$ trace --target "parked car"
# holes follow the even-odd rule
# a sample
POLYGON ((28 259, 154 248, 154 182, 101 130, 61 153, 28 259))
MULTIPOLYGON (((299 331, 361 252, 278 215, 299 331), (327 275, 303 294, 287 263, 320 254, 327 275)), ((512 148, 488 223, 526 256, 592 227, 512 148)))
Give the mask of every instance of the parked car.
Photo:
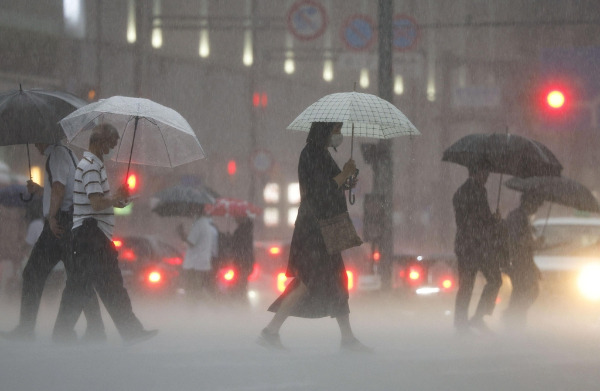
POLYGON ((533 225, 537 235, 543 237, 543 246, 535 253, 534 260, 542 275, 541 286, 543 292, 573 298, 591 300, 600 300, 600 218, 569 217, 536 220, 533 225))

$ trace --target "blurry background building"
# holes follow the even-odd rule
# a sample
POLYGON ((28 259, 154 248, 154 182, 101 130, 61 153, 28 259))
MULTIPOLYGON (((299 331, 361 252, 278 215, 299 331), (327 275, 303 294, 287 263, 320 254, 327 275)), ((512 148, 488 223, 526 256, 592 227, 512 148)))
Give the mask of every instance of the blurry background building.
MULTIPOLYGON (((256 225, 256 239, 290 239, 299 199, 295 166, 306 135, 285 130, 286 126, 307 106, 326 94, 353 90, 377 94, 377 1, 359 0, 0 0, 0 90, 41 87, 66 90, 91 101, 117 95, 145 97, 178 110, 193 127, 209 158, 172 170, 135 166, 140 196, 118 226, 139 231, 167 231, 170 224, 158 224, 159 218, 150 212, 150 196, 164 186, 185 182, 206 184, 223 195, 247 199, 265 208, 256 225)), ((600 112, 600 11, 595 0, 564 1, 394 0, 393 59, 394 102, 422 132, 422 137, 394 139, 393 147, 395 248, 399 251, 451 251, 454 231, 451 195, 466 177, 466 169, 440 161, 443 149, 465 134, 476 132, 510 132, 534 138, 548 145, 563 163, 565 174, 596 190, 600 190, 598 116, 600 112), (562 93, 566 101, 555 110, 547 104, 546 95, 554 89, 562 93)), ((350 214, 361 228, 364 197, 371 192, 372 172, 359 153, 355 153, 361 179, 350 214)), ((24 146, 0 147, 0 156, 16 173, 27 174, 24 146)), ((516 194, 503 190, 500 206, 504 214, 516 203, 516 194)), ((340 166, 349 156, 349 141, 334 155, 340 166)), ((495 202, 499 176, 490 177, 489 197, 495 202)), ((114 174, 123 176, 125 167, 107 164, 114 174)), ((34 165, 42 165, 42 157, 34 156, 34 165)))

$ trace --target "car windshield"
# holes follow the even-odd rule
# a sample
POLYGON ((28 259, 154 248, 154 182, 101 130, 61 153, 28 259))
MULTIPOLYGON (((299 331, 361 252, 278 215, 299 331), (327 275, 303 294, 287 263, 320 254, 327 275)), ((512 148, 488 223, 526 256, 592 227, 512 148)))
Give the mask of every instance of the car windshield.
POLYGON ((584 256, 587 251, 592 251, 597 250, 600 245, 600 226, 588 225, 568 225, 548 225, 544 228, 543 224, 535 227, 538 236, 542 235, 542 230, 544 239, 543 244, 537 254, 548 255, 579 255, 584 256))

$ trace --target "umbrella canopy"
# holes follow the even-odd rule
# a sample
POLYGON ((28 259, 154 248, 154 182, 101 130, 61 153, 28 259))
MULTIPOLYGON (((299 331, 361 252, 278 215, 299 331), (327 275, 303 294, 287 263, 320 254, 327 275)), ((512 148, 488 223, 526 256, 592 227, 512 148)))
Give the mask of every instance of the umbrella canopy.
POLYGON ((492 172, 520 177, 543 176, 559 176, 563 167, 558 160, 549 149, 539 142, 520 136, 512 134, 472 134, 461 138, 444 151, 442 161, 453 162, 468 167, 472 165, 486 164, 492 172))
POLYGON ((238 217, 249 217, 253 218, 262 213, 262 209, 259 207, 247 201, 233 198, 218 198, 214 204, 206 205, 206 214, 213 216, 238 217))
POLYGON ((600 213, 600 207, 598 202, 589 189, 574 180, 563 177, 549 177, 512 178, 505 182, 505 187, 522 192, 534 192, 539 195, 546 201, 574 208, 578 210, 596 213, 600 213))
POLYGON ((404 135, 417 135, 421 134, 416 128, 400 110, 385 100, 371 94, 352 92, 330 94, 321 98, 303 111, 286 129, 309 132, 312 122, 343 122, 342 134, 381 139, 387 139, 404 135))
POLYGON ((10 145, 36 143, 54 144, 63 139, 65 135, 58 122, 73 111, 85 105, 85 101, 69 93, 60 91, 47 91, 39 89, 24 90, 20 89, 0 93, 0 145, 10 145))
POLYGON ((157 202, 152 211, 162 216, 190 216, 200 206, 214 203, 215 199, 205 189, 178 185, 163 190, 156 194, 157 202))
POLYGON ((186 120, 176 111, 147 99, 118 96, 114 96, 84 106, 62 119, 60 123, 70 143, 86 149, 89 144, 90 130, 98 124, 105 123, 113 125, 119 131, 120 139, 113 159, 120 162, 167 167, 173 167, 204 158, 205 154, 194 132, 186 120))

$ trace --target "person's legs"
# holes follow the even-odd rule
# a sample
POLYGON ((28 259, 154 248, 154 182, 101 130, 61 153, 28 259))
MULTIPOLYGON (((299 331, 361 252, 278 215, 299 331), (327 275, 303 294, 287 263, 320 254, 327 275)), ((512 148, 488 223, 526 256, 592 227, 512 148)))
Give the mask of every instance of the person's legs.
POLYGON ((23 272, 22 277, 23 278, 21 299, 20 320, 16 330, 28 336, 33 337, 37 317, 45 283, 50 273, 54 267, 60 260, 60 244, 57 238, 52 233, 47 222, 45 223, 42 233, 35 244, 23 272))
POLYGON ((476 273, 476 269, 472 267, 469 262, 459 259, 458 264, 458 290, 456 295, 454 325, 458 331, 467 331, 469 322, 468 315, 469 305, 474 285, 476 273))
POLYGON ((296 283, 294 289, 289 292, 283 299, 279 308, 265 329, 272 334, 278 334, 281 327, 284 322, 291 313, 298 302, 307 292, 307 287, 300 281, 296 283))
POLYGON ((111 241, 101 234, 104 245, 98 254, 98 262, 95 263, 91 278, 93 282, 93 285, 104 304, 123 340, 129 343, 141 341, 154 336, 158 332, 155 330, 150 331, 144 329, 140 321, 133 312, 130 298, 127 291, 123 285, 123 279, 118 264, 118 254, 111 241))
POLYGON ((481 321, 485 315, 491 315, 493 312, 498 293, 502 284, 502 277, 499 265, 493 264, 486 264, 480 269, 486 279, 486 284, 482 292, 473 320, 475 322, 481 321))

